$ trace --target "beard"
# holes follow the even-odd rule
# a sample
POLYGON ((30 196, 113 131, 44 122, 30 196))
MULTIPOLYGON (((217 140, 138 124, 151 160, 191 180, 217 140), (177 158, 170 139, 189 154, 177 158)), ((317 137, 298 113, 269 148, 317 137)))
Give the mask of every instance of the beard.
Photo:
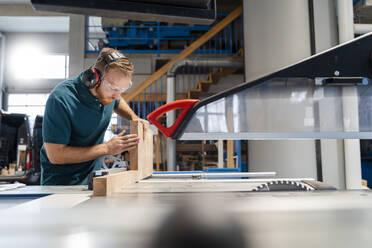
POLYGON ((105 99, 99 99, 99 100, 102 104, 106 106, 106 105, 110 105, 113 101, 113 99, 109 100, 111 99, 103 98, 105 99))
POLYGON ((96 92, 97 93, 97 97, 101 104, 105 105, 109 105, 116 99, 112 97, 108 97, 103 94, 102 94, 101 90, 98 89, 96 92))

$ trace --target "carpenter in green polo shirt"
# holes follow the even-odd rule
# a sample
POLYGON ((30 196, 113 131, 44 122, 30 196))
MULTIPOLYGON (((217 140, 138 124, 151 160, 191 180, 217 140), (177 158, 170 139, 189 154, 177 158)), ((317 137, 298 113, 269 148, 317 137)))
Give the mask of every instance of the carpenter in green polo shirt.
POLYGON ((140 139, 135 135, 125 135, 125 130, 106 143, 103 143, 104 134, 109 124, 113 110, 120 116, 130 120, 139 119, 147 128, 148 122, 140 118, 133 112, 125 101, 119 96, 130 87, 133 70, 133 64, 115 49, 105 48, 98 56, 94 66, 76 77, 65 81, 56 86, 49 96, 45 110, 43 124, 43 145, 40 156, 42 168, 41 185, 70 185, 87 184, 87 177, 89 173, 100 168, 103 155, 115 155, 135 148, 140 139))

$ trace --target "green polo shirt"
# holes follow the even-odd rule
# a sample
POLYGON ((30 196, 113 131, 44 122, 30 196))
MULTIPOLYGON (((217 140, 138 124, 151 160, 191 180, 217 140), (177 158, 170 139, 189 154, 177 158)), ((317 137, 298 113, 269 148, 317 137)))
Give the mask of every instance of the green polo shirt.
MULTIPOLYGON (((109 105, 105 106, 99 102, 99 100, 92 95, 87 88, 81 81, 81 75, 65 81, 56 86, 49 96, 46 104, 42 128, 43 142, 59 144, 64 144, 70 146, 83 147, 94 146, 103 142, 104 135, 110 121, 113 110, 118 106, 120 100, 115 100, 109 105)), ((85 162, 72 164, 52 164, 49 160, 46 154, 45 147, 43 146, 40 153, 41 167, 41 185, 70 185, 87 184, 87 177, 90 172, 100 169, 103 161, 103 158, 85 162)))

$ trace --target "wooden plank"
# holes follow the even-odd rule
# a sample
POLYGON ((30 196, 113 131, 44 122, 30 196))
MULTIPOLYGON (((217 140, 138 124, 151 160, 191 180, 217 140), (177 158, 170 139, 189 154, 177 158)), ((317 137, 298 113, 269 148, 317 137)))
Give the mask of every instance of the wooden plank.
POLYGON ((141 156, 142 160, 139 160, 144 164, 140 167, 139 172, 139 178, 141 179, 146 178, 151 176, 153 172, 154 158, 153 138, 153 132, 149 129, 147 129, 144 134, 144 144, 143 142, 144 148, 145 156, 141 156))
POLYGON ((180 53, 174 57, 167 63, 154 73, 126 95, 123 95, 124 99, 128 102, 134 98, 162 76, 166 73, 173 64, 178 61, 185 58, 191 54, 203 45, 214 36, 234 20, 242 14, 243 8, 242 6, 239 6, 211 29, 194 42, 180 53))
POLYGON ((233 158, 234 150, 234 141, 232 140, 227 140, 227 168, 234 168, 234 162, 233 158))
MULTIPOLYGON (((165 99, 167 98, 165 92, 164 94, 154 93, 149 94, 147 93, 145 94, 141 93, 135 98, 137 99, 132 99, 132 101, 137 102, 137 101, 142 102, 146 101, 148 102, 153 101, 151 102, 160 101, 164 102, 168 101, 165 99)), ((185 99, 186 94, 181 93, 177 93, 176 95, 176 99, 178 100, 181 99, 185 99)), ((124 98, 126 95, 127 94, 124 94, 124 98)))
POLYGON ((155 138, 155 146, 156 162, 156 171, 160 171, 160 144, 161 146, 160 141, 160 134, 157 134, 155 138))
POLYGON ((153 147, 153 133, 149 128, 144 132, 143 128, 143 124, 138 121, 131 121, 130 126, 130 134, 137 134, 140 138, 140 142, 135 150, 130 151, 130 170, 138 170, 138 174, 139 180, 151 176, 153 172, 153 154, 154 156, 153 147))
POLYGON ((138 171, 134 170, 136 171, 127 171, 111 174, 105 176, 95 177, 93 180, 93 196, 109 196, 113 194, 111 193, 119 192, 123 187, 136 183, 138 180, 138 171))
POLYGON ((130 170, 122 172, 110 174, 103 176, 93 178, 93 196, 109 196, 116 192, 120 192, 124 187, 135 183, 144 178, 151 176, 153 171, 153 133, 150 129, 146 129, 145 134, 143 130, 143 125, 137 121, 131 121, 131 133, 139 136, 141 140, 136 149, 130 151, 130 170))

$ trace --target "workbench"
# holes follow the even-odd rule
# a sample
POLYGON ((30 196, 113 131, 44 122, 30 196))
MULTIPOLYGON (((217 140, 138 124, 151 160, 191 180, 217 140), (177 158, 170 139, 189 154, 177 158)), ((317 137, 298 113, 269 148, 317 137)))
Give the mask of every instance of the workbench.
MULTIPOLYGON (((26 199, 28 194, 28 201, 18 203, 13 206, 2 207, 0 214, 3 226, 0 236, 1 247, 149 247, 157 236, 158 230, 164 230, 163 235, 172 237, 173 231, 162 224, 178 206, 188 206, 206 210, 212 215, 217 226, 223 226, 226 222, 220 220, 233 219, 240 226, 246 242, 246 247, 339 247, 369 247, 372 242, 372 193, 368 190, 341 191, 275 192, 246 192, 250 186, 243 182, 218 182, 214 179, 210 182, 194 182, 187 180, 178 183, 165 179, 149 179, 144 182, 135 183, 121 192, 108 197, 92 197, 92 191, 88 191, 86 186, 31 186, 0 193, 0 205, 3 199, 19 196, 19 199, 26 199)), ((235 235, 226 233, 226 237, 235 235)), ((184 233, 191 238, 192 234, 184 233)))

